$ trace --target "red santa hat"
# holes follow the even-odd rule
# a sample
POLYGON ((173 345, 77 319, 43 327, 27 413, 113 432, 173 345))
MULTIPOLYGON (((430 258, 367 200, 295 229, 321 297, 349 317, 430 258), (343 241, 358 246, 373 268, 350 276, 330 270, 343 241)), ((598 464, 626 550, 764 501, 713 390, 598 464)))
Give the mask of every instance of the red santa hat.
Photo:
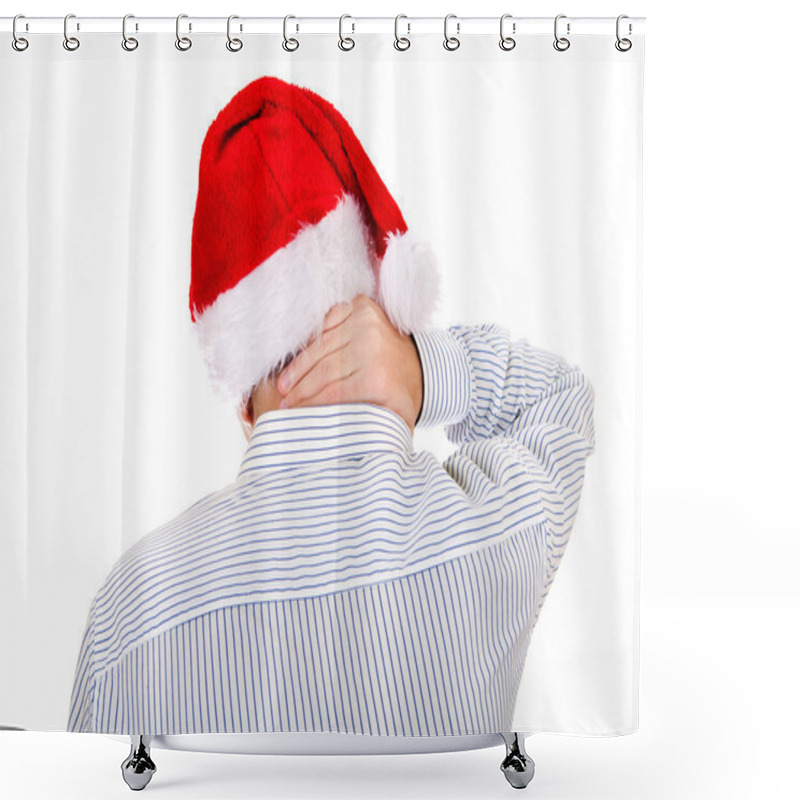
POLYGON ((398 207, 348 123, 331 104, 313 92, 272 77, 262 77, 238 92, 211 124, 202 147, 192 239, 191 315, 214 386, 223 394, 241 401, 262 378, 286 365, 321 329, 329 307, 363 293, 375 299, 401 333, 415 333, 427 325, 439 299, 439 275, 429 246, 412 238, 398 207))

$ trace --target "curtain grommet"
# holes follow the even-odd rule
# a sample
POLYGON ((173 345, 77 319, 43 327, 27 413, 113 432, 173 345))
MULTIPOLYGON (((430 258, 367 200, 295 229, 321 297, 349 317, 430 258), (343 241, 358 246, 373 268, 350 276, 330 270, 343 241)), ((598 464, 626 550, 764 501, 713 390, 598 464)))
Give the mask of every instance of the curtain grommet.
MULTIPOLYGON (((288 37, 287 33, 288 21, 291 19, 296 19, 296 17, 292 15, 288 15, 284 17, 283 30, 283 39, 282 46, 285 51, 290 52, 296 51, 299 47, 299 40, 293 37, 288 37)), ((296 27, 299 31, 299 26, 296 27)))
MULTIPOLYGON (((180 28, 180 19, 188 18, 188 14, 179 14, 176 19, 176 38, 175 45, 177 50, 184 52, 190 49, 192 45, 192 41, 189 37, 181 35, 180 28)), ((191 30, 191 25, 189 29, 191 30)))
POLYGON ((15 51, 19 52, 23 52, 28 48, 29 44, 27 39, 18 35, 17 30, 17 20, 25 18, 24 15, 18 14, 13 18, 12 29, 12 46, 15 51))
MULTIPOLYGON (((503 14, 500 20, 500 38, 499 47, 506 52, 513 50, 516 45, 516 40, 510 36, 506 36, 504 32, 504 24, 506 19, 512 18, 512 14, 503 14)), ((512 23, 512 33, 516 32, 515 27, 515 23, 512 23)))
MULTIPOLYGON (((620 24, 622 19, 629 19, 628 15, 621 15, 617 17, 616 24, 616 37, 615 48, 621 52, 628 52, 632 47, 632 43, 630 39, 620 37, 620 24)), ((632 25, 628 22, 628 34, 632 34, 632 25)))
MULTIPOLYGON (((123 49, 129 52, 135 51, 139 45, 138 39, 128 36, 127 31, 127 20, 135 17, 131 14, 127 14, 123 17, 122 28, 122 40, 121 45, 123 49)), ((136 29, 138 30, 138 25, 136 29)))
MULTIPOLYGON (((355 42, 353 38, 343 36, 343 23, 345 19, 352 19, 351 15, 345 14, 339 18, 339 36, 338 47, 343 51, 348 52, 354 49, 355 45, 355 42)), ((352 23, 352 32, 355 32, 355 25, 352 23)))
MULTIPOLYGON (((242 40, 231 36, 231 22, 235 19, 239 19, 238 15, 230 15, 227 21, 227 35, 226 48, 231 52, 238 52, 243 48, 243 44, 242 40)), ((241 25, 240 30, 241 32, 241 25)))
MULTIPOLYGON (((555 17, 554 24, 554 35, 555 39, 553 43, 554 48, 560 52, 563 52, 569 49, 571 43, 569 39, 564 36, 559 36, 558 27, 558 23, 560 19, 566 19, 568 15, 560 14, 555 17)), ((568 36, 570 32, 570 23, 567 21, 566 30, 568 36)))
MULTIPOLYGON (((411 42, 409 36, 400 37, 399 32, 399 19, 407 19, 406 15, 402 14, 397 16, 396 15, 394 30, 395 34, 394 45, 395 49, 402 52, 407 50, 411 47, 411 42)), ((406 32, 410 34, 410 23, 407 23, 408 31, 406 32)))
MULTIPOLYGON (((456 19, 456 14, 447 14, 444 20, 444 38, 443 45, 445 49, 451 52, 457 50, 460 46, 460 40, 455 36, 448 36, 448 24, 450 19, 456 19)), ((460 23, 456 22, 456 33, 460 33, 460 23)))
POLYGON ((73 36, 70 36, 68 32, 68 22, 70 18, 75 18, 76 14, 70 13, 65 16, 64 21, 64 34, 63 47, 68 51, 72 52, 78 49, 80 42, 78 38, 73 36))

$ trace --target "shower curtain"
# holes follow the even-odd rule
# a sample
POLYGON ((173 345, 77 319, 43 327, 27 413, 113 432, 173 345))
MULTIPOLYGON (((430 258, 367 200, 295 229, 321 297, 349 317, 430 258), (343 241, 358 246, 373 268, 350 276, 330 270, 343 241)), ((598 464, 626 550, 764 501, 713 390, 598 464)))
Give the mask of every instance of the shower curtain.
POLYGON ((630 733, 638 726, 638 611, 642 96, 644 36, 612 21, 555 28, 546 20, 385 21, 372 32, 349 21, 231 20, 170 31, 164 20, 117 33, 29 31, 2 37, 0 372, 2 623, 0 722, 8 727, 117 733, 305 730, 432 736, 510 730, 595 735, 630 733), (397 346, 387 394, 282 407, 275 383, 254 405, 250 389, 302 364, 311 376, 313 342, 365 313, 397 346), (414 399, 407 414, 395 400, 397 386, 414 399))

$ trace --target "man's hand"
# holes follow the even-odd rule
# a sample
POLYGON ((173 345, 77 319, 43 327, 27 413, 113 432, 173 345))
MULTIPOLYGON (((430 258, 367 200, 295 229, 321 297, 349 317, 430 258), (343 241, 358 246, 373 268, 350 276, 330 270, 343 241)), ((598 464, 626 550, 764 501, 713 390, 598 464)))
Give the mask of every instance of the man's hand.
POLYGON ((323 333, 311 342, 278 376, 277 387, 283 399, 280 407, 297 407, 339 403, 367 402, 383 406, 395 412, 405 421, 412 433, 422 406, 423 376, 417 348, 410 335, 398 333, 379 305, 361 293, 351 301, 333 306, 325 317, 323 333))

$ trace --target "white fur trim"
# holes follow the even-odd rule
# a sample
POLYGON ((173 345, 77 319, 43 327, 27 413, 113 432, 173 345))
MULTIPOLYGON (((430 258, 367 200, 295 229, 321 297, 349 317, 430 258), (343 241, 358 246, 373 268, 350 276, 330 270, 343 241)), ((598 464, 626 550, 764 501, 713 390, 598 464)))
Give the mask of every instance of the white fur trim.
POLYGON ((381 264, 379 294, 378 301, 395 327, 403 333, 412 333, 420 331, 429 323, 440 297, 440 278, 435 259, 428 243, 417 241, 409 231, 403 234, 390 234, 387 238, 388 245, 381 264))
POLYGON ((276 252, 196 317, 195 328, 214 387, 221 395, 241 401, 262 378, 288 363, 313 338, 321 334, 325 315, 333 305, 350 300, 361 292, 374 298, 375 284, 373 268, 374 258, 357 200, 344 194, 337 207, 316 224, 303 227, 288 245, 276 252))

